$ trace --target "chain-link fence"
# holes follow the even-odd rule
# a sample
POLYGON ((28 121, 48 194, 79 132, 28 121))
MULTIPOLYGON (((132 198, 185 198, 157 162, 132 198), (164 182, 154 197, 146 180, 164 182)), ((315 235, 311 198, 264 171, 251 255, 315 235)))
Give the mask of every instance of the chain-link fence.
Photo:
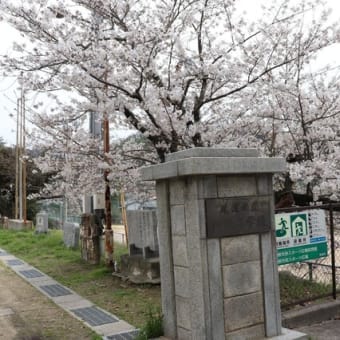
POLYGON ((281 308, 286 309, 294 305, 303 304, 323 297, 332 296, 335 300, 337 292, 340 288, 340 258, 340 204, 323 205, 303 207, 296 207, 281 209, 277 209, 275 213, 294 213, 298 214, 303 211, 306 212, 317 209, 321 209, 325 211, 327 240, 327 256, 303 261, 279 265, 281 304, 281 308))

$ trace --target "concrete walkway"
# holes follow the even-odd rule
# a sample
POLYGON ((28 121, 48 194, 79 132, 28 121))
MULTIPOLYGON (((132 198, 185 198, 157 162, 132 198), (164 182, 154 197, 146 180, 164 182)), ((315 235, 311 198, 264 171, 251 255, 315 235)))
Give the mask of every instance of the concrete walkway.
POLYGON ((139 333, 135 327, 120 319, 116 316, 102 309, 95 305, 90 301, 82 297, 67 287, 62 285, 53 279, 32 266, 10 254, 0 248, 0 260, 4 265, 12 270, 24 280, 35 288, 61 308, 80 321, 92 330, 107 340, 129 340, 134 338, 139 333))

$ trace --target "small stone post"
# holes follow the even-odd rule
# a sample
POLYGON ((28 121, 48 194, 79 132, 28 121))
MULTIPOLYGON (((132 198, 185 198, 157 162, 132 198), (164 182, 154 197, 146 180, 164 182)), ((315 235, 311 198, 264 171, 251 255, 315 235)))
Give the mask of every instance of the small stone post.
MULTIPOLYGON (((274 227, 274 210, 272 180, 272 173, 285 171, 285 161, 280 158, 259 158, 256 149, 229 149, 195 148, 168 155, 165 163, 148 167, 142 169, 142 179, 156 181, 158 230, 160 259, 162 303, 164 318, 165 337, 182 340, 260 339, 282 335, 278 279, 274 227)), ((289 340, 301 337, 300 333, 295 337, 290 335, 289 340)))
POLYGON ((80 237, 81 255, 84 260, 91 264, 100 264, 100 230, 101 230, 100 226, 96 224, 95 218, 93 214, 84 214, 81 216, 80 233, 80 237))
POLYGON ((48 213, 42 211, 36 214, 36 233, 47 233, 48 231, 48 213))

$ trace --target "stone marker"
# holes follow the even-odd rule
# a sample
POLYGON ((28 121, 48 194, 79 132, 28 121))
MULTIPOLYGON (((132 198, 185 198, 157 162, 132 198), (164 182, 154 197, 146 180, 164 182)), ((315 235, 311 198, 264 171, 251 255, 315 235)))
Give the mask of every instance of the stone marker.
POLYGON ((48 213, 44 212, 40 212, 36 214, 36 228, 35 232, 38 233, 47 233, 48 231, 48 213))
MULTIPOLYGON (((274 228, 274 211, 272 181, 272 173, 285 171, 285 161, 280 158, 259 158, 256 149, 225 149, 195 148, 170 155, 165 163, 144 168, 141 170, 143 180, 156 180, 158 229, 161 275, 161 286, 165 336, 174 339, 184 340, 260 339, 282 335, 279 290, 274 228)), ((291 339, 297 339, 295 335, 289 335, 291 339)), ((300 332, 297 337, 303 336, 300 332)))
POLYGON ((80 228, 78 224, 69 222, 65 222, 63 228, 63 238, 65 246, 69 248, 78 248, 79 244, 80 230, 80 228))
POLYGON ((159 253, 159 250, 157 234, 157 225, 156 210, 127 210, 128 235, 129 245, 129 250, 130 256, 142 254, 144 258, 158 257, 159 253))
POLYGON ((80 241, 81 255, 84 260, 92 264, 100 264, 100 244, 101 226, 96 223, 96 217, 92 214, 82 214, 81 218, 80 231, 80 241))
POLYGON ((160 280, 159 250, 157 232, 157 225, 156 210, 128 210, 127 213, 128 233, 129 247, 129 254, 123 255, 121 256, 120 269, 120 276, 127 278, 132 282, 137 283, 154 283, 159 284, 160 280))

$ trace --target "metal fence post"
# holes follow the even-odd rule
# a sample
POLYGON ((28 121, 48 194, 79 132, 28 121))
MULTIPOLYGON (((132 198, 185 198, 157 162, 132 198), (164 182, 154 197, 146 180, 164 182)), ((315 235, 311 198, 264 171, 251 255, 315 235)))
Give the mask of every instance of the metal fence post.
POLYGON ((335 250, 334 231, 333 210, 333 206, 330 202, 329 207, 330 226, 331 240, 331 252, 332 272, 332 291, 333 299, 336 299, 336 294, 337 296, 336 289, 336 274, 335 255, 335 250))

